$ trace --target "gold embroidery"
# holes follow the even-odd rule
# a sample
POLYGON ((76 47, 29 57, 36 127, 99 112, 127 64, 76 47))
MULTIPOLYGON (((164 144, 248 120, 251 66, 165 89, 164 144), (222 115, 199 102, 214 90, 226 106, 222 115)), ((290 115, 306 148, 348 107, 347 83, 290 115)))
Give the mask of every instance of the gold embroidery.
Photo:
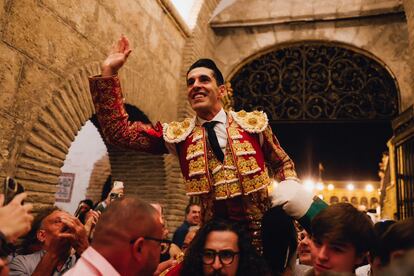
POLYGON ((188 195, 200 194, 209 192, 209 184, 208 180, 206 176, 204 176, 198 179, 194 179, 186 180, 185 183, 187 194, 188 195))
POLYGON ((259 175, 255 175, 252 177, 243 179, 242 185, 243 187, 244 194, 248 194, 256 191, 261 189, 265 187, 270 184, 270 179, 267 173, 262 171, 259 175))
POLYGON ((219 170, 217 173, 213 174, 214 184, 214 186, 226 183, 229 183, 234 182, 238 180, 237 176, 236 171, 227 169, 221 169, 223 170, 219 170))
POLYGON ((187 118, 183 120, 185 121, 180 122, 174 121, 168 124, 163 124, 163 132, 164 138, 167 142, 172 143, 177 143, 185 140, 185 139, 191 132, 195 125, 194 120, 194 118, 187 118))
POLYGON ((196 175, 205 174, 205 163, 204 156, 201 156, 196 159, 189 162, 189 176, 191 177, 196 175))
POLYGON ((240 133, 238 129, 235 127, 230 127, 229 129, 228 127, 228 132, 231 139, 235 140, 237 139, 241 139, 243 137, 240 133))
POLYGON ((193 135, 192 142, 195 142, 201 139, 202 139, 203 135, 203 132, 202 128, 198 127, 197 126, 193 132, 193 135))
POLYGON ((218 158, 213 158, 213 155, 212 154, 208 156, 209 158, 209 167, 211 171, 214 174, 215 173, 222 168, 222 164, 216 159, 218 158))
POLYGON ((255 154, 256 152, 253 147, 251 143, 248 141, 241 142, 237 140, 233 141, 233 148, 234 150, 236 155, 239 156, 246 155, 255 154))
POLYGON ((253 157, 249 157, 249 159, 239 158, 237 162, 239 170, 242 175, 247 175, 252 174, 261 170, 257 163, 256 159, 253 157))
POLYGON ((194 144, 189 145, 188 149, 187 150, 187 154, 186 159, 189 160, 195 157, 202 155, 204 155, 204 147, 203 142, 201 139, 194 144))
POLYGON ((259 111, 247 112, 243 110, 242 110, 238 112, 231 111, 230 113, 234 119, 242 128, 251 133, 259 133, 263 131, 268 125, 268 120, 267 116, 263 111, 259 111))

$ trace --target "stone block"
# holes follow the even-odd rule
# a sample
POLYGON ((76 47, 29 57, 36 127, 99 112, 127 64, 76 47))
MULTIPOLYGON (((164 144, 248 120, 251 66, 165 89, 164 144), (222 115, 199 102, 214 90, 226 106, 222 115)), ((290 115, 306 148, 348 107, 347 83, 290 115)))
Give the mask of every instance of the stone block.
POLYGON ((93 47, 86 43, 86 40, 65 23, 51 11, 34 0, 23 0, 19 1, 14 1, 10 9, 8 21, 4 29, 3 40, 42 64, 47 65, 50 69, 61 73, 78 66, 93 57, 93 53, 96 51, 93 47))
POLYGON ((13 112, 12 107, 15 100, 16 93, 18 85, 18 80, 20 72, 22 66, 23 58, 19 53, 11 49, 6 45, 4 43, 0 43, 0 92, 1 90, 0 96, 1 108, 8 112, 12 114, 13 112))

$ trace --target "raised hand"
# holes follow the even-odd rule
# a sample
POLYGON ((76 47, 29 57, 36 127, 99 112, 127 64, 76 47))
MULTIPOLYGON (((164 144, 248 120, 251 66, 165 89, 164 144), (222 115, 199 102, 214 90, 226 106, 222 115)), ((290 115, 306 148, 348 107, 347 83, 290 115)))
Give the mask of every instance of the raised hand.
MULTIPOLYGON (((7 205, 3 207, 0 207, 0 231, 4 234, 9 242, 13 242, 17 240, 17 238, 27 233, 31 228, 31 224, 33 220, 33 216, 29 212, 33 209, 32 204, 26 204, 22 205, 23 200, 28 196, 25 192, 20 194, 16 195, 14 199, 7 205)), ((4 195, 2 193, 0 196, 0 206, 3 204, 4 199, 4 195)))
POLYGON ((123 35, 121 35, 120 39, 115 43, 112 46, 109 54, 102 64, 101 68, 103 77, 111 76, 117 73, 119 69, 123 66, 132 50, 130 48, 129 41, 127 37, 123 35))
POLYGON ((101 212, 92 210, 90 210, 86 215, 85 220, 85 224, 84 226, 86 230, 88 239, 89 238, 91 238, 96 224, 99 219, 101 212))
POLYGON ((79 220, 79 219, 69 214, 65 214, 61 216, 61 221, 64 225, 63 229, 65 230, 59 233, 59 238, 67 239, 78 254, 81 255, 83 252, 89 245, 87 236, 87 232, 83 224, 79 220))

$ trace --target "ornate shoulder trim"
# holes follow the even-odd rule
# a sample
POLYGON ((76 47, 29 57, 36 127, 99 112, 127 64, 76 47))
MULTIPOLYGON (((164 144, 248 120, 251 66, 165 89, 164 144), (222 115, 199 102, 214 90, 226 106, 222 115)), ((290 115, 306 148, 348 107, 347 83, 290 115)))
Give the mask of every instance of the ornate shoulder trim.
POLYGON ((262 111, 257 111, 247 112, 243 110, 237 112, 231 111, 230 112, 230 113, 233 118, 237 123, 240 126, 245 130, 250 133, 259 133, 265 130, 268 125, 268 118, 266 114, 262 111))
POLYGON ((194 129, 195 125, 195 117, 191 118, 187 118, 185 119, 181 122, 174 121, 169 123, 164 123, 163 126, 163 137, 166 142, 171 143, 178 143, 184 141, 192 131, 194 129))

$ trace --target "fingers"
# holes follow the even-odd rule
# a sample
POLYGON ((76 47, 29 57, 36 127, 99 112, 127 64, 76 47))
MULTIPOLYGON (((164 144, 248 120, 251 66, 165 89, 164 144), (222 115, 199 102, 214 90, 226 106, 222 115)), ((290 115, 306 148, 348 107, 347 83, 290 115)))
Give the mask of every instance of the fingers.
POLYGON ((63 232, 65 233, 59 233, 57 236, 58 239, 65 240, 74 241, 76 239, 76 235, 73 233, 67 232, 63 232))
POLYGON ((159 264, 156 270, 153 275, 156 276, 157 276, 164 271, 169 268, 177 264, 177 261, 171 259, 160 263, 159 264))
POLYGON ((129 58, 128 57, 132 51, 131 49, 129 50, 125 53, 125 58, 129 58))
POLYGON ((26 199, 27 195, 27 193, 23 193, 16 195, 12 201, 10 202, 16 205, 21 205, 24 199, 26 199))
POLYGON ((27 203, 23 205, 23 207, 27 213, 30 213, 33 209, 33 204, 29 203, 27 203))

